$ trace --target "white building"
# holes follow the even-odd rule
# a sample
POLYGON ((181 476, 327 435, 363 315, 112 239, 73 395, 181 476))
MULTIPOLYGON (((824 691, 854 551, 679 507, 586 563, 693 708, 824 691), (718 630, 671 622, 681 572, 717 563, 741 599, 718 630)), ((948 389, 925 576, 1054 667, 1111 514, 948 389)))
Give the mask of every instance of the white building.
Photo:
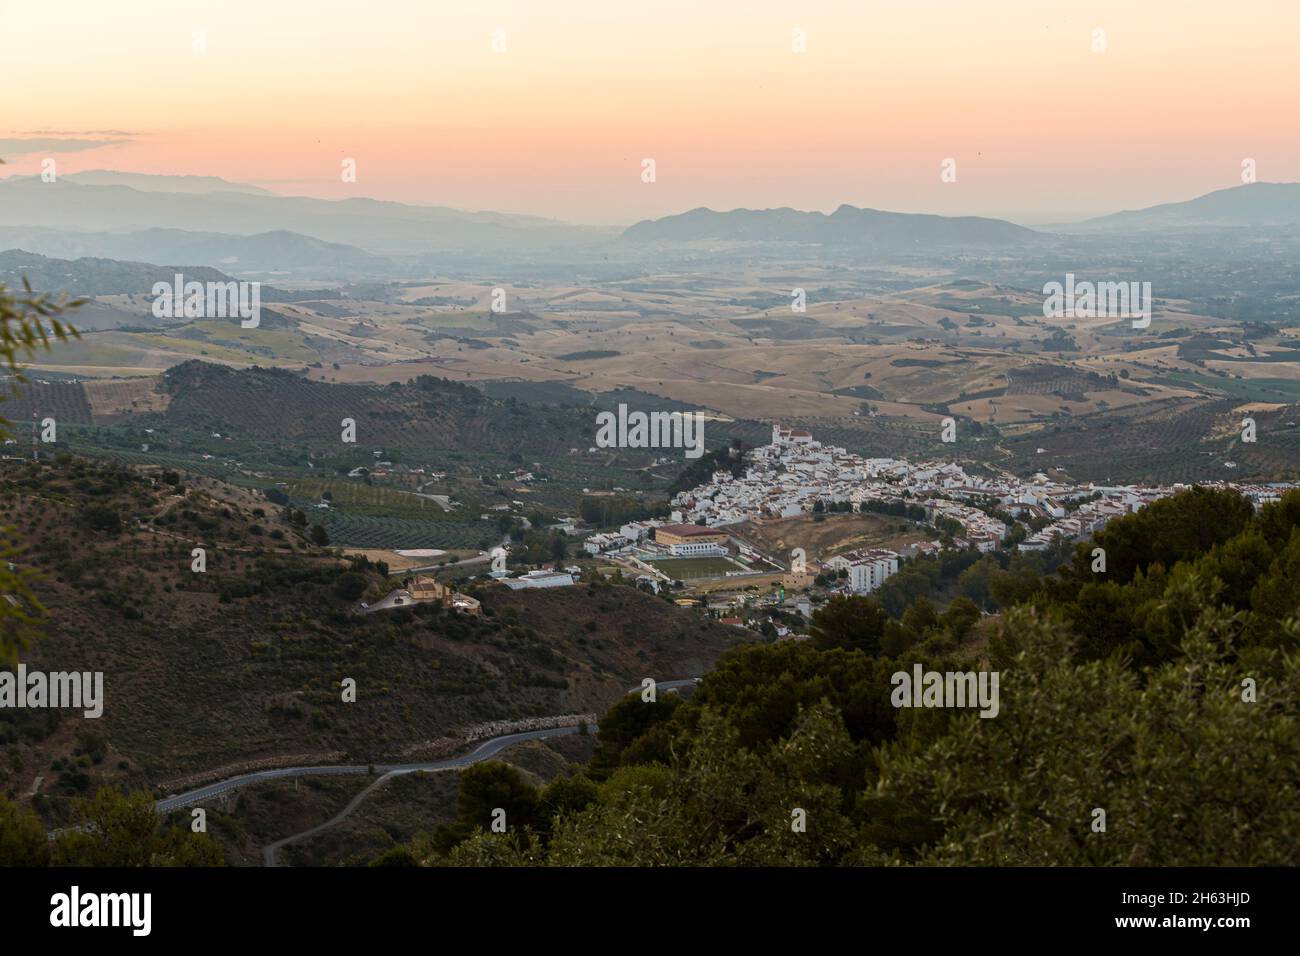
POLYGON ((884 549, 866 549, 832 557, 827 564, 836 571, 844 570, 848 572, 848 581, 850 589, 856 593, 869 593, 878 589, 887 578, 898 572, 899 564, 898 553, 884 549))
POLYGON ((646 539, 652 529, 662 526, 663 522, 657 519, 631 522, 620 527, 619 534, 633 543, 637 543, 646 539))
POLYGON ((599 533, 590 536, 583 544, 584 549, 588 554, 596 555, 606 551, 626 546, 631 541, 621 534, 611 533, 599 533))
POLYGON ((791 429, 774 423, 772 435, 772 445, 806 445, 813 444, 813 437, 810 432, 791 429))
POLYGON ((569 573, 535 570, 517 578, 502 578, 502 583, 514 590, 536 588, 544 588, 570 586, 574 584, 574 579, 569 573))
POLYGON ((674 557, 727 556, 729 552, 724 546, 709 542, 685 542, 668 546, 670 552, 674 557))

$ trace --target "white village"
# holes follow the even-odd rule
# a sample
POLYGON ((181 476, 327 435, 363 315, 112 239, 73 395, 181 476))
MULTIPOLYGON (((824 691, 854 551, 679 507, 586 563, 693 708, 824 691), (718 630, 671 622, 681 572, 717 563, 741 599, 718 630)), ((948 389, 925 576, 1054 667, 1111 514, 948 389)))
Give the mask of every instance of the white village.
MULTIPOLYGON (((809 432, 773 426, 771 443, 745 452, 745 469, 739 477, 726 470, 715 471, 708 482, 674 496, 670 523, 653 520, 628 523, 618 531, 593 535, 584 542, 588 553, 637 558, 640 565, 656 556, 684 557, 727 556, 729 542, 743 564, 760 557, 749 543, 728 533, 737 525, 836 511, 878 512, 911 516, 950 533, 947 541, 918 542, 902 554, 881 548, 863 549, 829 557, 820 564, 826 570, 847 572, 846 589, 856 594, 876 591, 899 567, 900 558, 934 553, 946 546, 988 552, 1010 546, 1022 551, 1044 551, 1055 542, 1086 539, 1115 518, 1186 489, 1190 486, 1069 484, 1040 472, 1025 480, 1005 472, 990 476, 970 475, 959 463, 939 461, 910 462, 900 458, 865 458, 840 447, 824 445, 809 432), (1012 528, 998 512, 1038 529, 1011 541, 1012 528)), ((1220 482, 1214 486, 1234 488, 1259 508, 1296 486, 1287 483, 1239 484, 1220 482)), ((769 559, 792 571, 800 571, 798 558, 773 554, 769 559)))

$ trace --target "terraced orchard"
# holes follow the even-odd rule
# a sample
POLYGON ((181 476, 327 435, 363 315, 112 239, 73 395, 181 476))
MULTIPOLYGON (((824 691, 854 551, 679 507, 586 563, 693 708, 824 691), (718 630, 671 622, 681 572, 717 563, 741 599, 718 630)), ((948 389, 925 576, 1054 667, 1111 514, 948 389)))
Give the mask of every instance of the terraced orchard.
POLYGON ((494 526, 487 521, 463 522, 421 520, 339 512, 331 509, 309 512, 309 521, 323 525, 334 544, 368 548, 424 548, 485 550, 501 539, 494 526))
POLYGON ((422 520, 428 522, 443 520, 454 523, 462 520, 466 509, 462 506, 446 509, 430 497, 411 492, 354 480, 340 479, 306 479, 289 481, 284 491, 293 499, 311 503, 329 500, 333 506, 358 515, 369 515, 422 520))
POLYGON ((1003 442, 1012 455, 1006 466, 1021 472, 1050 468, 1064 469, 1076 480, 1120 483, 1139 482, 1164 483, 1224 480, 1283 478, 1294 473, 1296 460, 1300 460, 1300 407, 1293 406, 1250 412, 1257 424, 1257 440, 1253 444, 1240 442, 1240 423, 1245 414, 1233 401, 1184 400, 1145 405, 1139 415, 1119 411, 1076 421, 1065 421, 1038 432, 1003 442))
POLYGON ((325 384, 280 369, 234 369, 193 361, 172 368, 163 376, 170 403, 159 422, 197 430, 228 432, 239 437, 331 447, 340 445, 343 419, 354 421, 357 445, 389 449, 435 449, 556 456, 591 445, 594 428, 592 414, 577 409, 526 405, 491 399, 470 386, 422 375, 405 384, 325 384))

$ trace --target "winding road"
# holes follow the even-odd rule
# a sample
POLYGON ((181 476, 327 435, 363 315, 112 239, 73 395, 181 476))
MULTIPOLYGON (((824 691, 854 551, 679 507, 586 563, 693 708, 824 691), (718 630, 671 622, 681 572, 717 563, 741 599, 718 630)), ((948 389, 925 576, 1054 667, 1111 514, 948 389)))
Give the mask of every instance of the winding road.
MULTIPOLYGON (((377 772, 380 776, 356 795, 342 811, 331 819, 311 829, 290 836, 266 846, 264 850, 266 865, 275 867, 280 847, 304 839, 333 826, 348 816, 373 792, 393 777, 411 773, 456 770, 490 758, 509 747, 525 741, 579 733, 578 726, 565 726, 508 734, 488 739, 466 754, 438 761, 398 764, 360 764, 304 766, 269 769, 238 775, 156 801, 155 810, 161 815, 192 805, 241 787, 268 781, 318 775, 366 775, 377 772)), ((656 690, 669 691, 696 685, 697 679, 679 679, 656 682, 656 690)), ((641 693, 642 687, 631 688, 627 693, 641 693)))
MULTIPOLYGON (((332 827, 347 817, 372 793, 393 777, 416 772, 435 772, 459 769, 473 763, 487 759, 518 742, 578 733, 579 727, 570 726, 524 732, 497 737, 486 741, 466 755, 439 761, 419 764, 375 765, 374 770, 381 775, 356 795, 342 811, 322 824, 267 845, 264 849, 265 866, 276 866, 279 850, 282 846, 308 838, 319 832, 332 827)), ((361 772, 368 772, 369 767, 360 767, 361 772)))
POLYGON ((568 726, 515 733, 492 738, 483 742, 468 754, 439 761, 400 764, 323 765, 279 768, 253 772, 236 776, 156 801, 155 809, 160 815, 195 804, 237 788, 266 781, 316 775, 368 774, 373 772, 385 775, 396 775, 427 771, 457 769, 491 757, 513 744, 528 740, 577 733, 578 727, 568 726))

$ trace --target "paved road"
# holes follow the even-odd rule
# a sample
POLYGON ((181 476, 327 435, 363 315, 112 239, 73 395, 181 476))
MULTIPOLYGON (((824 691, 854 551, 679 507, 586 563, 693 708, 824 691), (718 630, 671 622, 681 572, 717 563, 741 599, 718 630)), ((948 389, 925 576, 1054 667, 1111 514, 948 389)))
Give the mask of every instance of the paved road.
POLYGON ((264 849, 265 866, 272 867, 277 865, 279 851, 282 846, 309 838, 319 832, 332 827, 350 815, 371 793, 384 785, 395 776, 417 772, 432 772, 454 770, 491 757, 505 748, 522 741, 577 733, 579 728, 570 726, 512 734, 490 739, 466 755, 441 761, 422 764, 394 765, 375 765, 375 771, 383 774, 357 794, 342 811, 322 824, 267 845, 264 849))
MULTIPOLYGON (((522 741, 576 733, 578 728, 571 726, 508 734, 484 741, 467 754, 441 761, 405 764, 323 765, 278 768, 252 772, 236 776, 156 801, 155 809, 160 814, 191 805, 240 787, 271 780, 317 775, 368 774, 372 772, 383 774, 398 774, 459 768, 491 757, 507 747, 522 741)), ((695 686, 696 678, 658 681, 655 689, 662 691, 695 686)), ((628 694, 639 694, 643 689, 639 686, 628 690, 628 694)))
POLYGON ((319 832, 332 827, 347 817, 373 792, 385 784, 397 774, 393 773, 386 773, 375 780, 356 795, 342 811, 322 824, 274 842, 264 847, 264 866, 273 867, 278 865, 279 850, 283 846, 309 838, 319 832))
MULTIPOLYGON (((379 773, 379 777, 359 792, 340 813, 318 826, 282 839, 266 846, 264 852, 265 866, 277 866, 280 847, 311 837, 348 817, 373 792, 385 784, 393 777, 409 773, 455 770, 492 757, 504 749, 523 741, 575 734, 580 729, 574 725, 501 735, 484 741, 467 754, 438 761, 403 764, 325 765, 277 768, 243 774, 156 801, 155 808, 160 815, 195 804, 237 788, 264 781, 316 775, 338 775, 379 773)), ((694 686, 699 682, 692 678, 656 682, 657 691, 669 691, 694 686)), ((640 694, 642 687, 628 689, 627 694, 640 694)))
POLYGON ((270 769, 240 775, 157 801, 154 808, 161 814, 195 804, 237 788, 264 781, 316 775, 368 774, 372 772, 387 775, 407 774, 416 772, 455 769, 489 758, 509 746, 523 741, 577 733, 578 727, 568 726, 515 733, 493 738, 483 742, 468 754, 439 761, 405 764, 319 765, 270 769))

